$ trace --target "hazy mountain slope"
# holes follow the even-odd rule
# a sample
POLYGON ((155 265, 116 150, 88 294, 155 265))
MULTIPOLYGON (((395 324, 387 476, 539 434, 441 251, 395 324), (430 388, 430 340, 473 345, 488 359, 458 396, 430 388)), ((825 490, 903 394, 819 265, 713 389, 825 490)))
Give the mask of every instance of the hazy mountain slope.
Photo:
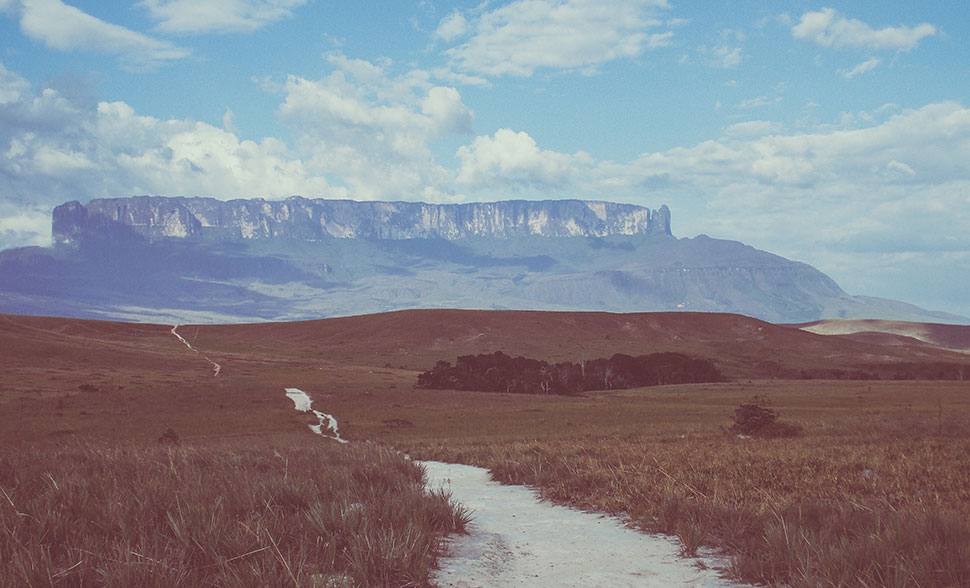
POLYGON ((574 200, 537 202, 515 201, 453 205, 289 199, 279 202, 146 197, 67 203, 54 210, 55 248, 30 248, 0 252, 0 311, 10 312, 165 321, 228 322, 301 319, 359 314, 411 308, 453 308, 636 311, 682 310, 738 313, 775 322, 807 322, 823 318, 856 317, 952 322, 963 319, 895 302, 849 296, 819 270, 739 243, 700 236, 689 240, 672 237, 667 207, 654 211, 638 206, 574 200))

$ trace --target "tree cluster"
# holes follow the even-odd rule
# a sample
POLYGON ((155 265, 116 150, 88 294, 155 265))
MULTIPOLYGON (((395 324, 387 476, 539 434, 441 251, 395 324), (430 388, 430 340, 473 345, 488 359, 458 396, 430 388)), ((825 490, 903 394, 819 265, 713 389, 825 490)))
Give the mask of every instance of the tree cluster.
POLYGON ((612 357, 583 361, 578 363, 566 362, 551 364, 544 361, 520 357, 511 357, 500 351, 490 354, 459 356, 454 367, 448 361, 439 361, 432 369, 418 375, 418 386, 423 388, 532 394, 579 395, 582 391, 620 389, 682 383, 718 382, 726 380, 712 362, 676 353, 658 353, 634 357, 618 353, 612 357))

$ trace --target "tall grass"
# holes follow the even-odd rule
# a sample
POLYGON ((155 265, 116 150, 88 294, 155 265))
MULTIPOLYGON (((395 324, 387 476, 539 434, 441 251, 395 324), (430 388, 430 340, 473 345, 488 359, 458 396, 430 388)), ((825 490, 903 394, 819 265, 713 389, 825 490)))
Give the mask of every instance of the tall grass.
POLYGON ((371 445, 340 446, 313 439, 277 443, 249 441, 189 446, 147 446, 90 444, 73 447, 4 447, 0 451, 0 585, 6 586, 424 586, 435 564, 443 534, 462 531, 469 515, 443 492, 425 493, 423 469, 395 452, 371 445))
POLYGON ((743 439, 721 433, 680 437, 633 436, 623 439, 592 436, 557 441, 417 444, 408 448, 412 455, 488 466, 494 478, 502 482, 537 486, 546 498, 584 508, 625 515, 644 530, 678 536, 685 554, 692 555, 702 546, 719 548, 732 556, 731 574, 738 579, 794 588, 851 586, 866 587, 947 587, 970 585, 970 436, 872 437, 818 435, 811 431, 804 438, 771 440, 743 439))

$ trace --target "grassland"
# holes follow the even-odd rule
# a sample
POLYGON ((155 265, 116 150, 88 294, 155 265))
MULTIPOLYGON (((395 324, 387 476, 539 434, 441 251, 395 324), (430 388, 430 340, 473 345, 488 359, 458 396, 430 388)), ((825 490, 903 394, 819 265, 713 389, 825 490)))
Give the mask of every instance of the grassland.
MULTIPOLYGON (((548 500, 626 516, 643 530, 677 535, 687 555, 706 545, 732 555, 732 576, 749 581, 796 587, 841 586, 966 586, 970 575, 970 391, 965 386, 925 384, 855 385, 831 382, 787 383, 755 382, 749 385, 631 392, 625 402, 643 408, 637 425, 618 417, 616 434, 600 435, 595 415, 589 422, 573 420, 567 428, 543 416, 557 411, 548 406, 534 416, 547 422, 531 438, 509 421, 474 441, 395 441, 417 456, 483 465, 500 481, 537 486, 548 500), (724 430, 730 423, 730 406, 751 392, 769 396, 784 418, 804 425, 804 435, 790 439, 743 439, 724 430), (885 409, 866 408, 869 402, 885 409)), ((500 424, 502 412, 491 414, 500 424)))
MULTIPOLYGON (((734 576, 775 586, 970 586, 970 381, 857 381, 764 379, 766 367, 782 365, 798 372, 865 365, 940 361, 970 364, 970 356, 893 340, 891 346, 817 335, 737 317, 718 315, 644 315, 426 312, 343 318, 315 323, 179 328, 182 335, 224 367, 219 376, 173 337, 168 327, 13 317, 0 324, 0 342, 5 360, 0 375, 0 444, 26 452, 53 442, 83 446, 100 443, 151 445, 169 426, 198 451, 216 444, 250 443, 249 437, 299 439, 309 435, 282 390, 293 385, 311 394, 317 408, 337 416, 345 439, 374 442, 416 455, 487 466, 499 480, 536 485, 551 500, 626 516, 643 529, 677 535, 687 555, 707 545, 732 555, 734 576), (440 359, 498 350, 554 361, 673 350, 715 360, 733 382, 598 392, 570 398, 414 389, 417 374, 440 359), (791 439, 742 439, 728 430, 735 407, 758 396, 786 419, 803 427, 802 435, 791 439)), ((35 461, 52 464, 53 454, 38 454, 35 461)), ((33 485, 50 487, 41 470, 33 485)), ((278 460, 264 447, 264 463, 278 460)), ((0 496, 0 513, 9 501, 0 496)))
POLYGON ((468 516, 441 493, 424 493, 422 469, 396 452, 375 446, 344 447, 307 435, 288 439, 239 440, 187 445, 146 445, 85 443, 57 446, 5 447, 0 452, 0 585, 7 587, 58 586, 424 586, 436 560, 442 535, 462 530, 468 516))

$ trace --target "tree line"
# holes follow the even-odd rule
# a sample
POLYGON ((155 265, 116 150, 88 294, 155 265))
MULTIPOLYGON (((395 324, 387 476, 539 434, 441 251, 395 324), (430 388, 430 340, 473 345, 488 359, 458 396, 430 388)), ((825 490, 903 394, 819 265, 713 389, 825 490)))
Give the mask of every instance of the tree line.
POLYGON ((616 354, 608 358, 550 364, 544 361, 522 357, 511 357, 499 350, 491 354, 467 355, 458 357, 454 367, 448 361, 438 361, 434 367, 418 375, 418 386, 422 388, 531 394, 577 395, 585 391, 620 389, 671 384, 726 381, 724 377, 711 361, 672 352, 657 353, 639 356, 616 354))

